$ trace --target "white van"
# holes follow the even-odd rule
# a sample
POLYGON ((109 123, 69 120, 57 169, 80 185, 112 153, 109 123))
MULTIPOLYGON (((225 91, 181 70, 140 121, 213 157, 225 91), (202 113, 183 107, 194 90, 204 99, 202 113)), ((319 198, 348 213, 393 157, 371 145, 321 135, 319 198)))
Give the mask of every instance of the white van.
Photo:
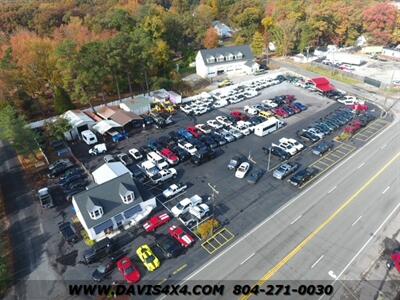
POLYGON ((81 132, 81 135, 84 142, 89 145, 96 144, 98 141, 96 135, 90 130, 85 130, 81 132))
POLYGON ((98 144, 91 148, 88 152, 90 155, 97 155, 105 153, 107 150, 106 144, 104 143, 100 143, 102 144, 98 144))
POLYGON ((163 157, 162 157, 158 154, 156 152, 152 151, 147 154, 147 159, 151 161, 161 170, 169 167, 169 164, 165 161, 163 157))

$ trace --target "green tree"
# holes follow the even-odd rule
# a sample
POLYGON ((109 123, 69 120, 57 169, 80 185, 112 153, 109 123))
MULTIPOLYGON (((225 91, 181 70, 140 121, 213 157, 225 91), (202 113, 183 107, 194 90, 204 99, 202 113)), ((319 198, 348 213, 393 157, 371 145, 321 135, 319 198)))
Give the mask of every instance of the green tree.
POLYGON ((37 140, 38 136, 28 125, 23 116, 19 113, 11 105, 6 106, 0 110, 0 138, 10 143, 19 154, 24 155, 32 155, 36 158, 36 151, 39 147, 37 140))
POLYGON ((74 106, 69 95, 65 89, 61 87, 57 87, 55 91, 54 98, 54 106, 56 113, 60 114, 65 112, 66 111, 74 108, 74 106))
POLYGON ((52 121, 46 123, 45 128, 47 135, 51 138, 57 140, 64 140, 65 138, 65 133, 72 129, 71 125, 70 124, 67 119, 61 118, 57 118, 54 122, 52 121))
POLYGON ((265 46, 264 40, 262 35, 260 32, 256 31, 253 36, 251 47, 253 51, 254 55, 258 57, 262 55, 264 50, 265 46))

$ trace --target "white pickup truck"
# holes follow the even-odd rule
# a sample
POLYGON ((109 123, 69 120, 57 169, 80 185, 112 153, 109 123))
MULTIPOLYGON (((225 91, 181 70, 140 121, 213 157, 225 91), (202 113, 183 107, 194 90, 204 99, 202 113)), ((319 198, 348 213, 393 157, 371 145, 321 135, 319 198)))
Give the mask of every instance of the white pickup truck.
POLYGON ((172 198, 174 196, 186 190, 188 186, 180 183, 176 183, 178 184, 173 184, 169 186, 166 190, 163 191, 163 196, 168 199, 168 198, 172 198))
POLYGON ((164 169, 159 171, 158 173, 151 177, 150 178, 153 184, 156 184, 167 181, 168 180, 176 177, 177 176, 177 172, 176 169, 172 168, 168 168, 170 169, 164 169))
POLYGON ((198 195, 195 195, 190 198, 185 198, 182 200, 176 205, 171 209, 172 214, 176 217, 187 212, 191 206, 195 206, 201 203, 202 202, 202 198, 198 195))
POLYGON ((210 211, 210 209, 208 205, 204 203, 200 203, 200 204, 193 206, 189 207, 189 209, 187 213, 182 214, 179 218, 184 225, 190 227, 194 226, 195 225, 205 217, 209 215, 210 211))

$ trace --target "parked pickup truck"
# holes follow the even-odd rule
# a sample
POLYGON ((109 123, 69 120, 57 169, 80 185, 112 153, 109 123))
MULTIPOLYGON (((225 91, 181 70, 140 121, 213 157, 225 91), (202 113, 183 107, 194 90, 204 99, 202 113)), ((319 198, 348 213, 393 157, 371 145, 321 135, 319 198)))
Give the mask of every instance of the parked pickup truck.
POLYGON ((43 209, 44 208, 50 208, 54 206, 53 199, 50 193, 49 192, 49 188, 46 187, 41 189, 37 191, 38 198, 43 209))
POLYGON ((173 184, 169 186, 166 190, 163 191, 163 196, 168 199, 186 190, 188 186, 181 183, 176 183, 178 184, 173 184))
POLYGON ((191 206, 187 212, 181 215, 180 216, 179 218, 184 225, 188 227, 191 227, 195 225, 199 222, 206 216, 209 214, 210 210, 208 205, 204 203, 201 203, 195 206, 191 206))
POLYGON ((172 168, 168 168, 170 169, 159 170, 161 171, 150 178, 153 184, 156 184, 167 181, 168 180, 176 177, 177 176, 177 172, 176 169, 172 168))

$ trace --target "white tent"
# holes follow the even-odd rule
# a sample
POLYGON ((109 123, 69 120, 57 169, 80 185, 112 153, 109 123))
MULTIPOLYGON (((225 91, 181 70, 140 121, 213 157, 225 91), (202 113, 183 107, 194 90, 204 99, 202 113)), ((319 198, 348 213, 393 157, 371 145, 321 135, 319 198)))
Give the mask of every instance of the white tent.
POLYGON ((92 173, 93 178, 96 184, 101 184, 108 181, 127 173, 128 173, 132 174, 130 170, 124 165, 120 162, 110 162, 104 164, 98 168, 94 171, 92 173))
POLYGON ((102 135, 106 133, 108 131, 113 128, 121 127, 121 125, 112 120, 102 120, 95 125, 94 124, 93 129, 102 135))

